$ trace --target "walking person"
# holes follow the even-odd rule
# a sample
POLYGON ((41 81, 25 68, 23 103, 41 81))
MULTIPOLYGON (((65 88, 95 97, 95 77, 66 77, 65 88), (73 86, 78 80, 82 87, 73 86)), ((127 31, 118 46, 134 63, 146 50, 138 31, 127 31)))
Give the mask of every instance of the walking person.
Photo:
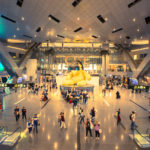
POLYGON ((33 120, 34 132, 35 134, 35 132, 38 133, 38 127, 40 124, 39 120, 37 116, 37 114, 35 114, 33 118, 33 120))
POLYGON ((120 111, 120 107, 117 112, 117 127, 121 122, 120 111))
POLYGON ((83 112, 83 109, 81 107, 79 113, 80 117, 79 115, 80 124, 82 124, 82 121, 84 124, 84 120, 85 116, 83 112))
POLYGON ((22 112, 22 119, 26 119, 26 112, 27 112, 25 107, 23 105, 22 112))
POLYGON ((64 128, 66 128, 65 120, 63 111, 61 114, 61 125, 60 129, 61 128, 63 127, 64 128))
POLYGON ((129 117, 130 117, 131 123, 131 130, 133 134, 133 139, 134 137, 134 132, 137 127, 136 123, 135 122, 136 114, 133 110, 132 112, 129 117))
POLYGON ((58 116, 58 121, 60 128, 61 126, 61 112, 58 116))
POLYGON ((32 122, 31 118, 29 118, 27 124, 27 126, 29 134, 31 133, 33 125, 32 122))
POLYGON ((99 139, 100 137, 100 132, 101 128, 100 130, 100 125, 97 120, 95 126, 94 124, 95 135, 96 139, 99 139))
POLYGON ((89 132, 91 137, 92 137, 91 124, 90 120, 89 119, 88 117, 86 123, 85 121, 86 131, 86 139, 88 135, 88 134, 89 132))
POLYGON ((18 121, 20 117, 20 113, 19 108, 17 105, 15 109, 14 110, 14 114, 16 119, 16 123, 18 121))

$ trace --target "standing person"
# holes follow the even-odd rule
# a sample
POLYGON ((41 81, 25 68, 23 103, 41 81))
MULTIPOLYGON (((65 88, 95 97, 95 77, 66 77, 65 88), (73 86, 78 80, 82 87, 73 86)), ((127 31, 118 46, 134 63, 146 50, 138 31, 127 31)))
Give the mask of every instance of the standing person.
POLYGON ((23 105, 22 112, 22 119, 26 119, 26 109, 23 105))
POLYGON ((33 118, 33 119, 34 133, 36 131, 37 134, 38 132, 38 125, 40 124, 39 120, 37 116, 37 114, 35 114, 33 118))
POLYGON ((94 106, 91 110, 90 114, 93 119, 95 116, 95 109, 94 106))
POLYGON ((117 127, 119 125, 121 121, 120 112, 120 107, 117 112, 117 127))
POLYGON ((97 120, 94 128, 95 132, 95 136, 97 140, 98 139, 100 138, 100 131, 99 133, 100 129, 100 125, 97 120))
POLYGON ((89 132, 91 137, 92 137, 91 127, 91 123, 89 119, 88 117, 86 123, 85 121, 86 131, 86 139, 88 135, 88 131, 89 132))
POLYGON ((16 119, 16 123, 18 121, 20 116, 19 107, 17 105, 15 109, 14 110, 14 114, 16 119))
POLYGON ((30 134, 32 130, 32 125, 33 127, 31 118, 29 118, 27 124, 27 126, 29 134, 30 134))
POLYGON ((64 128, 66 128, 65 120, 63 111, 61 114, 61 125, 60 129, 61 128, 63 127, 64 128))
POLYGON ((79 115, 80 124, 82 124, 82 121, 84 123, 85 114, 84 116, 83 111, 83 109, 81 107, 79 113, 80 117, 79 115))

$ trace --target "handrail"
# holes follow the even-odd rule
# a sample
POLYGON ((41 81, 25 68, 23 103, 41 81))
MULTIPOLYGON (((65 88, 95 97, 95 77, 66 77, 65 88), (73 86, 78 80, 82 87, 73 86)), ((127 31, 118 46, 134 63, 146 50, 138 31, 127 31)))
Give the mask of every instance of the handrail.
MULTIPOLYGON (((14 131, 9 135, 8 136, 8 137, 12 135, 18 130, 20 129, 21 130, 21 127, 17 127, 19 128, 15 128, 17 129, 14 131)), ((20 132, 21 135, 21 131, 20 132)))

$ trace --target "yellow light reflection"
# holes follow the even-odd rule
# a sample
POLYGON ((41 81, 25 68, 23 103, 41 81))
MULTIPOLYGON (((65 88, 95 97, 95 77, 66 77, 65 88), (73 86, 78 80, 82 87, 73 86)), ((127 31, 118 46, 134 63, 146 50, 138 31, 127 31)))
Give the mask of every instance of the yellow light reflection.
POLYGON ((121 140, 124 140, 124 135, 122 133, 121 138, 121 140))
POLYGON ((145 48, 134 49, 130 51, 132 52, 145 50, 150 48, 149 47, 143 47, 145 48))
POLYGON ((117 144, 115 147, 115 150, 118 150, 119 148, 117 144))
POLYGON ((77 143, 75 143, 74 146, 75 149, 77 149, 77 143))
POLYGON ((69 135, 70 134, 66 133, 66 138, 67 142, 69 139, 69 135))
POLYGON ((58 147, 58 143, 56 142, 54 142, 54 149, 57 149, 58 147))
POLYGON ((44 126, 42 129, 43 133, 45 130, 44 126))
POLYGON ((107 136, 103 135, 102 140, 104 143, 106 141, 106 137, 107 136))
POLYGON ((51 137, 48 133, 47 139, 50 140, 51 138, 51 137))

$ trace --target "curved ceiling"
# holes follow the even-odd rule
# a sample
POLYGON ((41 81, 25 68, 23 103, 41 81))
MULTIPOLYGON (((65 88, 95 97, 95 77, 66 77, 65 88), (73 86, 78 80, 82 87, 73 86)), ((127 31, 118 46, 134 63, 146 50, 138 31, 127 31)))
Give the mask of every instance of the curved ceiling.
POLYGON ((150 0, 141 0, 130 9, 127 5, 135 0, 81 0, 77 6, 73 8, 73 0, 24 0, 21 8, 16 3, 17 0, 0 0, 0 38, 3 39, 12 38, 16 38, 35 41, 42 42, 48 40, 52 42, 69 42, 82 40, 80 41, 85 42, 96 42, 111 41, 118 44, 129 43, 134 39, 150 39, 150 24, 146 24, 145 17, 150 16, 150 0), (96 16, 101 15, 106 22, 102 23, 96 16), (119 31, 114 33, 111 32, 121 28, 123 29, 119 31), (82 30, 75 32, 73 31, 81 27, 82 30), (14 22, 8 20, 3 17, 7 17, 13 20, 14 22), (54 16, 57 21, 52 20, 54 16), (39 27, 40 32, 36 32, 39 27), (47 17, 52 14, 51 18, 47 17))

